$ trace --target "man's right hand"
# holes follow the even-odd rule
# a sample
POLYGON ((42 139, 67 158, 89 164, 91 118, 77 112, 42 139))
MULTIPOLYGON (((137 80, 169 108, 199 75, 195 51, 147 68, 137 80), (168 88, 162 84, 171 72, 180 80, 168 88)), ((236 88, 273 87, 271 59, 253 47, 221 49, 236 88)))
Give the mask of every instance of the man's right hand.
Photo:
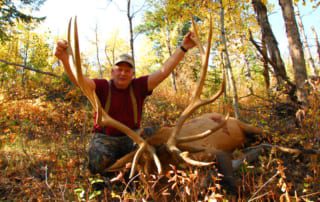
POLYGON ((55 51, 55 56, 64 63, 68 61, 68 56, 69 58, 67 51, 68 46, 68 42, 65 40, 59 40, 57 43, 55 51))

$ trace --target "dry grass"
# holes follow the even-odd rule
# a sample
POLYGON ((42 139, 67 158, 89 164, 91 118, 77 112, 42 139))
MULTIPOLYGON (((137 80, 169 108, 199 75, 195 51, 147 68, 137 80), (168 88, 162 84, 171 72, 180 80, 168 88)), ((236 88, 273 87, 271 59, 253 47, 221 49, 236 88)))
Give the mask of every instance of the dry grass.
MULTIPOLYGON (((0 138, 1 142, 0 165, 0 201, 25 201, 29 200, 42 201, 96 201, 100 200, 107 201, 131 200, 146 201, 153 199, 157 201, 196 201, 231 200, 231 196, 220 183, 219 175, 214 167, 208 168, 174 167, 162 176, 154 175, 147 179, 143 178, 141 174, 132 180, 115 183, 105 183, 100 176, 91 176, 87 169, 86 154, 86 148, 89 141, 92 122, 92 115, 87 103, 82 101, 79 91, 72 91, 63 98, 58 96, 54 98, 41 97, 16 100, 8 99, 0 104, 1 112, 0 138)), ((234 196, 243 201, 316 201, 320 199, 319 156, 306 154, 294 155, 271 149, 266 149, 260 157, 258 161, 252 164, 245 164, 236 174, 240 183, 238 193, 234 196)), ((300 149, 312 149, 319 150, 319 95, 312 95, 310 110, 303 122, 303 128, 296 128, 293 122, 287 117, 279 117, 271 104, 259 98, 250 98, 242 102, 242 115, 253 124, 262 126, 267 133, 258 138, 254 144, 265 142, 300 149)), ((146 105, 144 125, 173 125, 180 113, 184 108, 189 97, 170 93, 172 90, 161 90, 155 92, 146 105)), ((213 105, 201 110, 197 113, 213 110, 223 111, 222 103, 213 105)))

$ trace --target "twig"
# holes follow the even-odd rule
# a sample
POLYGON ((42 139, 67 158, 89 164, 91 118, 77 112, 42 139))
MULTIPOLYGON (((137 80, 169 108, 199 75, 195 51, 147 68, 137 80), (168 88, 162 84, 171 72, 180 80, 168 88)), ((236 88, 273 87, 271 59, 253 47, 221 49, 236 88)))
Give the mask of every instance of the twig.
POLYGON ((53 195, 55 197, 57 196, 55 194, 48 183, 48 168, 47 163, 44 167, 45 173, 45 183, 50 191, 53 195))
POLYGON ((300 196, 300 198, 306 199, 304 198, 316 195, 320 195, 320 191, 318 192, 313 193, 300 196))
MULTIPOLYGON (((261 195, 251 199, 252 201, 255 200, 259 199, 265 196, 271 192, 269 191, 261 195)), ((250 201, 250 200, 249 199, 249 201, 250 201)))
POLYGON ((122 197, 123 199, 125 192, 126 194, 126 191, 131 182, 137 178, 139 175, 140 177, 140 173, 137 174, 130 179, 125 188, 123 192, 122 197))
POLYGON ((249 202, 254 200, 256 198, 253 198, 256 194, 262 190, 262 188, 263 188, 269 183, 277 176, 281 173, 279 172, 278 170, 274 176, 273 176, 265 183, 254 193, 248 201, 249 202))
POLYGON ((65 193, 66 189, 67 179, 64 185, 60 185, 59 183, 59 187, 61 191, 61 196, 63 201, 65 201, 65 193))
POLYGON ((297 155, 302 153, 309 154, 320 154, 320 151, 318 150, 309 149, 305 149, 299 150, 301 149, 295 149, 281 146, 269 144, 268 143, 265 143, 261 144, 257 146, 246 148, 249 149, 253 149, 261 147, 269 147, 278 149, 278 150, 292 154, 297 154, 297 155))

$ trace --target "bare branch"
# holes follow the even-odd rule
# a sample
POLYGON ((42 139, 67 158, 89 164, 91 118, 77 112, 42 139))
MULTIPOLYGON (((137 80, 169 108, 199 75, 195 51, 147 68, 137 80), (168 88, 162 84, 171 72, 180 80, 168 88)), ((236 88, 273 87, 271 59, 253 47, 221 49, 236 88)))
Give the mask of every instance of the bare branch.
POLYGON ((19 64, 11 62, 1 59, 0 58, 0 62, 4 63, 8 65, 20 67, 28 70, 43 74, 51 76, 58 78, 61 77, 53 73, 49 72, 42 71, 37 69, 34 69, 34 68, 19 64))

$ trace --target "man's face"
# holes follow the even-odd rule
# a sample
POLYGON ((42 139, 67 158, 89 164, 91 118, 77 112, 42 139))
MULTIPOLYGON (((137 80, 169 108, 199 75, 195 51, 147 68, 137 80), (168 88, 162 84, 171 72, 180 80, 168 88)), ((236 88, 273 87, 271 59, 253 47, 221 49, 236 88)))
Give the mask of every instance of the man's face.
POLYGON ((133 79, 133 68, 127 63, 123 62, 114 66, 112 69, 111 75, 113 80, 116 87, 120 89, 126 89, 129 85, 130 84, 132 79, 133 79))

